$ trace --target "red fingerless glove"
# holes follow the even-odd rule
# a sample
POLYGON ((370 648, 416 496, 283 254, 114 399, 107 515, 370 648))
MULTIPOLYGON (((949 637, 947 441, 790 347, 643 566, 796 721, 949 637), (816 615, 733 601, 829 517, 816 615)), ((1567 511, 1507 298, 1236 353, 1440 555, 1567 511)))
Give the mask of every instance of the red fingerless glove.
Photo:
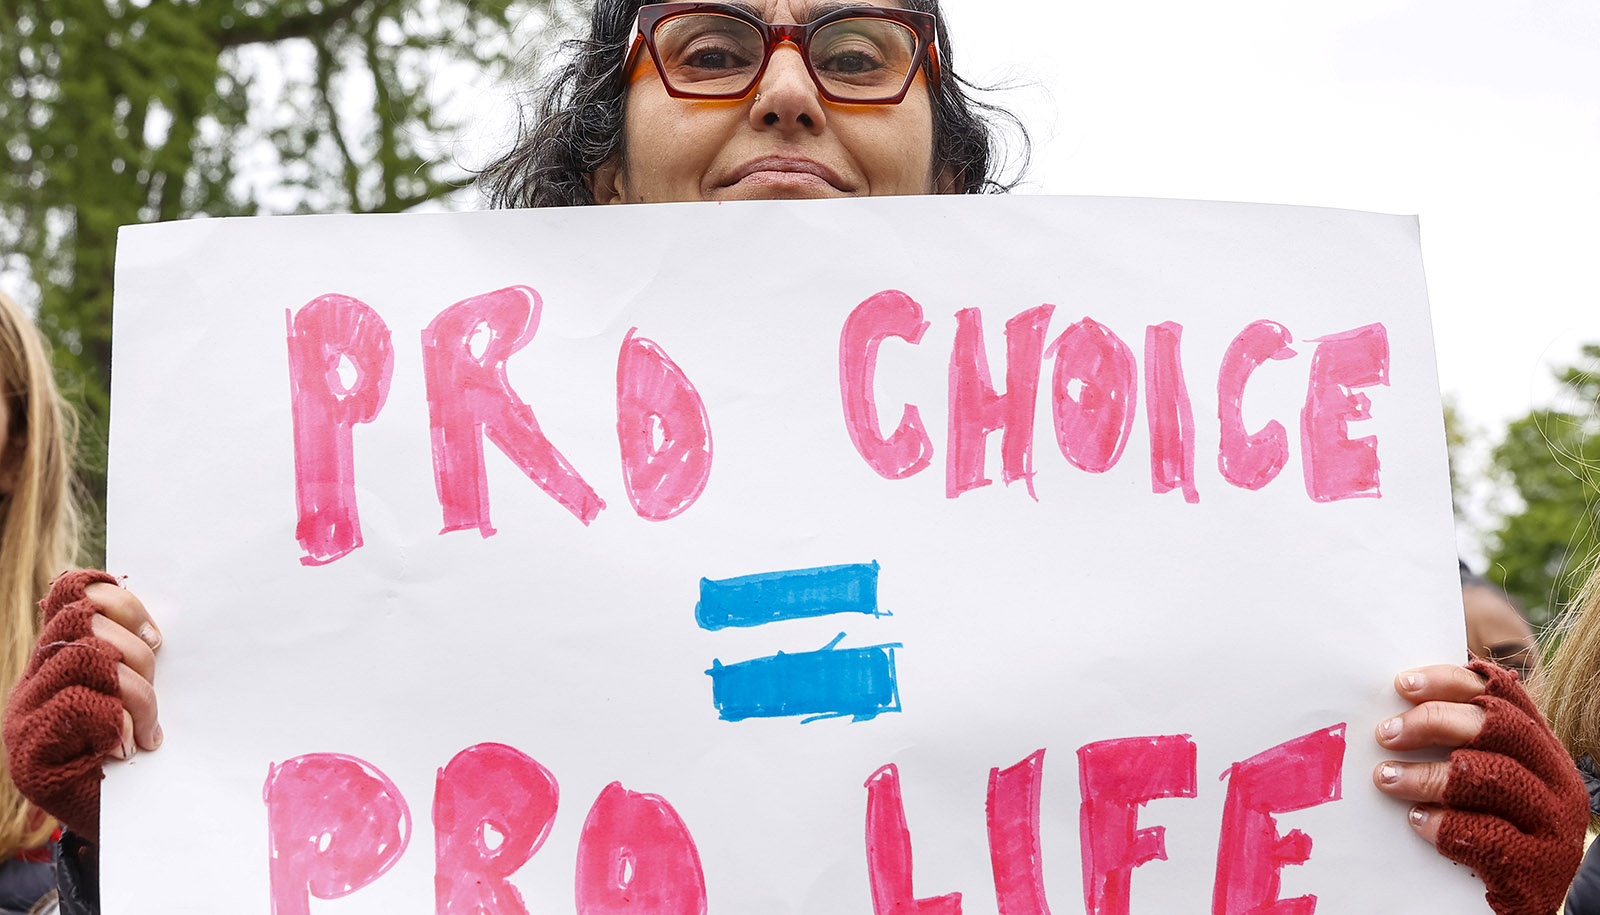
POLYGON ((84 596, 85 587, 96 582, 117 583, 115 578, 103 572, 78 570, 65 573, 54 581, 49 595, 41 603, 43 627, 35 652, 5 711, 3 733, 10 773, 21 794, 78 834, 95 841, 98 837, 101 766, 112 750, 120 745, 123 719, 118 672, 121 653, 91 633, 97 606, 84 596))
POLYGON ((1442 799, 1444 810, 1438 836, 1438 848, 1445 856, 1474 870, 1487 886, 1487 900, 1498 915, 1548 915, 1557 911, 1583 856, 1583 842, 1589 818, 1588 796, 1576 766, 1512 671, 1476 659, 1466 666, 1487 680, 1485 693, 1471 702, 1486 711, 1485 726, 1476 738, 1450 754, 1451 768, 1442 799))

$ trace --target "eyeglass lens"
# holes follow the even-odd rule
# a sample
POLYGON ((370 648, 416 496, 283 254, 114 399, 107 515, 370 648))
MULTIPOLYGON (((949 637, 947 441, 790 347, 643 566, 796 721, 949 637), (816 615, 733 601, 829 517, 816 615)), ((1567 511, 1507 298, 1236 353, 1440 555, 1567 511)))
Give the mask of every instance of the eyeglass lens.
MULTIPOLYGON (((693 13, 674 17, 657 24, 653 38, 667 84, 680 93, 703 95, 738 95, 750 90, 764 61, 766 44, 760 29, 743 20, 715 13, 693 13)), ((828 23, 815 31, 809 41, 808 62, 822 90, 839 98, 859 100, 888 99, 900 93, 911 79, 917 46, 916 34, 902 24, 882 19, 848 18, 828 23)))

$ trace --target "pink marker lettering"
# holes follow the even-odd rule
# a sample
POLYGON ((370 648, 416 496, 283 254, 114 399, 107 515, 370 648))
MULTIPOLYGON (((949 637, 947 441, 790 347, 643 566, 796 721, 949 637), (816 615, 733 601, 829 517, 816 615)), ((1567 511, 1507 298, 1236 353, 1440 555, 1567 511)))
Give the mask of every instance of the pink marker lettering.
POLYGON ((433 812, 436 852, 435 890, 437 915, 527 915, 528 910, 518 889, 506 880, 530 859, 547 838, 558 807, 558 788, 555 777, 539 763, 510 746, 484 742, 461 751, 437 775, 433 812))
POLYGON ((1114 739, 1088 744, 1078 750, 1081 797, 1080 834, 1085 904, 1088 915, 1125 915, 1129 912, 1132 869, 1152 860, 1166 860, 1165 828, 1159 825, 1143 829, 1137 828, 1138 808, 1156 798, 1196 797, 1196 746, 1187 735, 1114 739))
POLYGON ((876 771, 865 783, 868 792, 865 836, 868 872, 875 915, 961 915, 961 896, 959 892, 933 898, 917 899, 914 893, 911 840, 905 816, 897 767, 890 763, 876 771))
POLYGON ((410 838, 410 811, 396 786, 373 766, 355 757, 322 753, 297 757, 270 767, 262 795, 267 807, 269 835, 268 865, 273 915, 309 915, 311 895, 324 900, 343 897, 375 881, 400 858, 410 838))
POLYGON ((1313 915, 1317 896, 1308 895, 1286 900, 1278 899, 1282 867, 1309 861, 1312 840, 1298 829, 1280 837, 1273 813, 1295 811, 1339 799, 1345 746, 1344 723, 1288 741, 1233 766, 1222 776, 1230 781, 1222 818, 1212 915, 1313 915))
POLYGON ((485 538, 492 535, 482 439, 485 435, 540 487, 587 526, 606 505, 541 431, 531 408, 513 392, 506 374, 506 361, 531 341, 537 330, 542 303, 534 289, 517 285, 470 298, 444 309, 422 333, 423 361, 430 415, 435 481, 445 520, 441 533, 476 527, 485 538), (474 346, 481 346, 481 355, 474 354, 474 346))
POLYGON ((1051 915, 1044 890, 1040 844, 1040 809, 1042 769, 1045 750, 1040 749, 1009 769, 991 769, 987 801, 988 838, 1000 915, 1051 915))
POLYGON ((1348 423, 1370 418, 1370 398, 1352 389, 1389 383, 1389 351, 1385 326, 1373 324, 1313 341, 1318 344, 1312 358, 1307 399, 1301 415, 1302 446, 1305 481, 1308 494, 1316 502, 1379 497, 1379 461, 1376 436, 1348 440, 1348 423))
POLYGON ((699 497, 708 482, 712 460, 712 444, 708 418, 702 398, 683 372, 654 341, 634 336, 635 327, 625 336, 618 359, 617 380, 617 430, 625 488, 636 513, 649 520, 663 521, 681 514, 699 497))
POLYGON ((286 311, 298 514, 296 536, 305 554, 300 561, 306 565, 320 565, 334 561, 362 545, 354 478, 353 425, 373 421, 385 402, 392 373, 393 355, 390 331, 374 309, 349 296, 331 294, 316 298, 291 317, 286 311), (346 369, 354 371, 353 381, 347 386, 339 374, 346 369))
POLYGON ((1279 421, 1270 420, 1259 433, 1251 434, 1245 430, 1242 407, 1244 388, 1254 370, 1268 360, 1284 360, 1296 355, 1288 345, 1293 337, 1286 328, 1274 322, 1262 320, 1252 323, 1236 336, 1224 354, 1218 380, 1218 414, 1221 426, 1218 466, 1223 477, 1234 486, 1250 490, 1259 490, 1276 477, 1288 460, 1287 432, 1279 421))
POLYGON ((1045 355, 1056 358, 1053 376, 1053 414, 1056 439, 1063 456, 1077 468, 1093 473, 1107 472, 1120 459, 1132 430, 1137 394, 1137 366, 1131 349, 1108 328, 1086 317, 1066 330, 1050 347, 1045 355))
POLYGON ((875 400, 874 379, 879 346, 885 338, 893 336, 918 345, 928 327, 919 304, 902 292, 890 290, 870 296, 850 313, 841 332, 839 362, 841 396, 847 431, 858 452, 873 470, 887 479, 906 479, 930 465, 934 449, 915 405, 905 405, 900 423, 888 439, 882 438, 875 400))
POLYGON ((1145 347, 1146 405, 1150 439, 1152 486, 1155 493, 1165 493, 1181 487, 1187 503, 1199 502, 1194 475, 1194 454, 1195 450, 1193 413, 1181 367, 1180 350, 1182 326, 1172 321, 1148 327, 1145 347))
POLYGON ((704 876, 698 851, 685 824, 664 797, 627 791, 615 781, 602 790, 589 812, 580 834, 576 871, 576 908, 578 915, 705 915, 707 904, 704 876))
POLYGON ((1034 419, 1045 338, 1054 306, 1044 305, 1020 313, 1007 322, 1007 392, 1000 396, 993 387, 983 340, 981 311, 973 307, 956 312, 957 329, 949 367, 949 441, 947 459, 946 496, 951 499, 992 482, 984 476, 985 444, 988 434, 1003 429, 1001 449, 1004 481, 1009 484, 1021 478, 1035 500, 1031 459, 1034 419))

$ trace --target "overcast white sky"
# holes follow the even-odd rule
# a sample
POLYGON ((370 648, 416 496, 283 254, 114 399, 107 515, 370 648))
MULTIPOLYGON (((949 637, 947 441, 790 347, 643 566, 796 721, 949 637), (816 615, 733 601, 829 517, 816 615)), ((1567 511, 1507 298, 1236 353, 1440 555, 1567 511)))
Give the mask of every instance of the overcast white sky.
POLYGON ((1592 0, 1348 0, 1313 3, 1261 0, 1068 2, 945 0, 960 69, 979 81, 1015 80, 1033 85, 1001 96, 1021 113, 1037 140, 1028 190, 1056 194, 1157 196, 1304 204, 1420 215, 1443 388, 1456 395, 1470 420, 1495 427, 1553 393, 1547 366, 1572 360, 1581 343, 1600 340, 1600 5, 1592 0))

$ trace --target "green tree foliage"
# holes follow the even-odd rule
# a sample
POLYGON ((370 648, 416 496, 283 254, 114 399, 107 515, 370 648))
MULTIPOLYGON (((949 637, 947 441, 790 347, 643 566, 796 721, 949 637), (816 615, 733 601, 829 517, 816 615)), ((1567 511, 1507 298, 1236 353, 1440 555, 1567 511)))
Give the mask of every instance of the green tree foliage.
POLYGON ((1451 488, 1453 512, 1459 524, 1465 516, 1464 502, 1469 486, 1464 454, 1473 436, 1454 398, 1447 395, 1443 401, 1444 423, 1451 488))
MULTIPOLYGON (((396 212, 448 195, 469 183, 472 175, 439 149, 458 131, 443 86, 486 72, 501 79, 520 51, 513 30, 542 19, 554 0, 0 0, 0 268, 32 279, 40 325, 55 344, 64 387, 85 413, 88 457, 103 449, 110 383, 111 298, 116 232, 124 224, 181 218, 283 212, 396 212)), ((89 471, 90 490, 103 488, 103 472, 89 471)))
POLYGON ((1600 345, 1584 346, 1582 363, 1556 371, 1563 388, 1560 406, 1536 410, 1511 423, 1493 455, 1494 464, 1524 505, 1520 512, 1506 516, 1493 538, 1488 575, 1520 601, 1535 624, 1548 623, 1574 596, 1600 543, 1596 523, 1600 494, 1600 379, 1593 367, 1600 364, 1600 345))

